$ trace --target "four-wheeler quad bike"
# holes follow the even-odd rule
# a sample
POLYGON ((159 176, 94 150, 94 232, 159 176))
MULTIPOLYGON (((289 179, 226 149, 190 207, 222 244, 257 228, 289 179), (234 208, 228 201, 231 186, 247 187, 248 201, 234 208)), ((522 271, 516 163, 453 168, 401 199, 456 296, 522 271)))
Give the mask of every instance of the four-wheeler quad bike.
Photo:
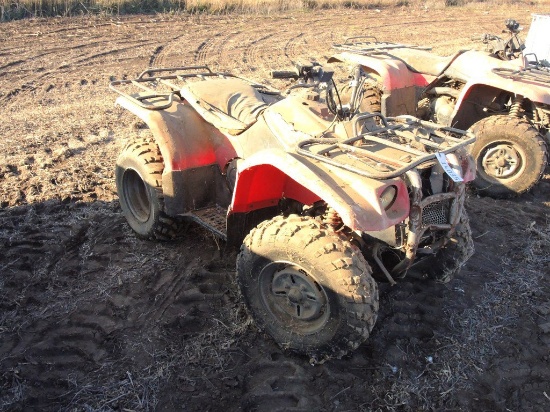
MULTIPOLYGON (((355 37, 333 46, 340 52, 330 58, 328 62, 345 62, 353 65, 355 74, 353 83, 359 83, 361 88, 352 97, 362 112, 381 112, 384 116, 414 115, 422 119, 461 129, 471 128, 478 138, 470 150, 477 163, 477 175, 473 185, 479 193, 495 197, 506 197, 523 193, 530 189, 540 180, 547 164, 547 148, 545 142, 550 126, 550 73, 535 65, 522 66, 524 60, 502 61, 485 52, 470 50, 461 50, 448 57, 441 57, 430 52, 428 48, 380 42, 371 37, 355 37)), ((348 97, 351 92, 344 87, 341 93, 348 97)))
POLYGON ((132 141, 119 156, 116 169, 116 182, 122 210, 131 228, 142 238, 168 239, 179 233, 185 221, 194 220, 241 250, 237 262, 237 278, 243 298, 259 328, 268 332, 282 348, 308 354, 315 361, 342 356, 366 340, 377 318, 378 296, 374 275, 392 282, 404 276, 412 265, 428 263, 425 274, 438 281, 448 282, 474 252, 468 220, 464 207, 465 183, 474 179, 475 165, 465 146, 474 142, 473 134, 404 116, 389 120, 380 115, 356 115, 356 109, 339 101, 330 72, 313 63, 292 71, 273 72, 274 77, 300 79, 285 95, 265 86, 228 74, 216 73, 204 66, 146 70, 137 79, 111 82, 111 87, 121 95, 116 102, 140 118, 150 129, 151 139, 132 141))

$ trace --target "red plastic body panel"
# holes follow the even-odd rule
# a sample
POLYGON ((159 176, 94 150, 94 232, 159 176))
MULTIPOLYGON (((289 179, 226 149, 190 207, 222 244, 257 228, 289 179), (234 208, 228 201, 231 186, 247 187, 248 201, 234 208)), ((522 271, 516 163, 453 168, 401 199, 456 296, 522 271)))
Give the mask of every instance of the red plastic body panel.
MULTIPOLYGON (((486 86, 526 98, 536 103, 550 105, 550 88, 540 83, 523 78, 512 78, 496 73, 492 69, 505 69, 514 71, 522 69, 522 60, 502 61, 490 56, 486 53, 478 51, 470 50, 459 55, 444 73, 450 77, 466 83, 462 90, 455 106, 452 123, 461 110, 463 102, 474 88, 481 86, 486 86)), ((393 90, 414 86, 419 87, 424 87, 434 80, 434 75, 412 72, 402 60, 388 56, 379 56, 375 57, 345 52, 334 56, 328 61, 345 61, 361 65, 368 71, 376 73, 382 86, 384 93, 389 93, 393 90)))
POLYGON ((163 110, 150 110, 137 106, 127 99, 121 97, 117 99, 117 103, 133 113, 147 124, 155 138, 165 162, 165 173, 175 170, 184 170, 218 163, 222 169, 228 161, 236 156, 236 152, 228 138, 207 122, 189 105, 182 102, 175 102, 170 108, 163 110))
POLYGON ((144 121, 150 128, 158 144, 165 162, 163 178, 163 189, 167 197, 176 196, 175 182, 169 178, 172 171, 179 171, 217 164, 222 172, 230 160, 247 155, 239 164, 235 188, 228 213, 244 213, 276 205, 283 198, 293 199, 308 205, 322 199, 337 211, 344 223, 353 230, 368 231, 379 231, 400 223, 408 216, 410 205, 406 186, 400 178, 383 181, 363 178, 349 171, 285 151, 282 144, 265 126, 263 120, 251 127, 250 132, 254 134, 250 139, 244 134, 240 136, 226 136, 207 122, 188 104, 177 102, 168 109, 160 111, 143 109, 124 98, 119 98, 117 102, 144 121), (389 210, 384 210, 380 203, 380 195, 390 184, 397 188, 398 196, 389 210))
POLYGON ((354 230, 365 231, 375 231, 382 230, 402 222, 408 215, 410 205, 406 186, 400 178, 383 181, 362 178, 348 171, 313 160, 293 155, 278 149, 262 151, 240 163, 236 187, 229 213, 247 212, 260 207, 272 206, 282 198, 291 198, 310 205, 317 200, 322 199, 335 209, 347 226, 354 230), (388 211, 381 207, 379 199, 382 191, 390 185, 395 185, 398 191, 398 197, 388 211))
POLYGON ((330 58, 327 62, 343 61, 358 64, 364 67, 368 72, 372 72, 378 75, 383 91, 388 92, 392 90, 413 86, 426 86, 429 82, 430 76, 419 73, 415 73, 409 70, 404 62, 390 57, 383 58, 367 56, 345 52, 337 54, 330 58))

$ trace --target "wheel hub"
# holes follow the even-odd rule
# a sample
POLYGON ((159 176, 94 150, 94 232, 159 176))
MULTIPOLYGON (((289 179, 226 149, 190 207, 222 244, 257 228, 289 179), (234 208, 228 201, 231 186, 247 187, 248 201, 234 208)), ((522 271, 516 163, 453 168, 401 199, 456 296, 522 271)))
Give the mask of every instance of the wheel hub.
POLYGON ((482 165, 485 173, 493 177, 501 179, 507 178, 515 174, 521 168, 521 159, 517 152, 512 145, 502 143, 488 149, 485 153, 482 159, 482 165))
POLYGON ((304 296, 299 289, 295 287, 291 287, 288 292, 287 296, 289 300, 290 303, 295 304, 299 304, 304 302, 304 296))
POLYGON ((269 296, 265 296, 277 309, 296 319, 303 321, 310 321, 320 318, 326 311, 327 298, 323 290, 316 281, 312 278, 304 271, 292 266, 287 266, 275 272, 273 275, 269 292, 269 296))

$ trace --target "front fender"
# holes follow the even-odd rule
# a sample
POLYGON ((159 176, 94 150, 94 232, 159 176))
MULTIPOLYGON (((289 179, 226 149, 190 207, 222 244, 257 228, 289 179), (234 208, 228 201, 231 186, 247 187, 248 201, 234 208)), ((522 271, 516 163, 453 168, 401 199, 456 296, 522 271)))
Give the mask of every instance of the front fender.
POLYGON ((494 74, 493 76, 489 76, 483 80, 479 79, 475 79, 468 81, 462 90, 456 105, 459 109, 463 102, 471 93, 476 87, 490 87, 502 91, 510 93, 512 95, 518 95, 528 99, 536 103, 540 103, 550 105, 550 87, 544 87, 538 84, 519 80, 506 79, 494 74))
POLYGON ((245 213, 254 210, 275 205, 283 198, 290 198, 308 205, 322 199, 339 214, 346 226, 359 231, 380 231, 402 222, 409 214, 409 200, 405 183, 400 179, 392 179, 381 181, 364 177, 328 164, 277 149, 270 149, 258 153, 239 163, 236 184, 229 213, 245 213), (396 200, 388 210, 384 210, 380 203, 380 196, 383 190, 391 185, 396 186, 398 192, 396 200))
POLYGON ((535 103, 550 105, 550 88, 544 79, 537 79, 536 72, 532 70, 524 70, 522 66, 522 60, 502 61, 490 56, 485 53, 471 50, 459 56, 446 72, 450 78, 461 79, 465 83, 456 105, 456 110, 460 110, 465 100, 476 90, 484 87, 508 93, 512 95, 518 95, 528 99, 535 103))

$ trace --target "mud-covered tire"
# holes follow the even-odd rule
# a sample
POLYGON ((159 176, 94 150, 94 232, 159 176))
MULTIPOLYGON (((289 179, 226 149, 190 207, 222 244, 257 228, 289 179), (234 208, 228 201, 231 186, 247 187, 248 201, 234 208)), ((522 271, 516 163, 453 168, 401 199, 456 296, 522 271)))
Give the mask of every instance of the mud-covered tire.
POLYGON ((463 210, 459 222, 455 228, 455 232, 449 242, 442 248, 438 252, 430 261, 426 273, 428 278, 441 283, 448 283, 455 277, 473 254, 474 252, 474 244, 468 217, 466 211, 463 210))
POLYGON ((321 362, 329 358, 339 358, 356 348, 367 339, 375 323, 378 309, 378 295, 377 286, 371 275, 371 269, 357 248, 332 230, 325 228, 313 218, 292 215, 288 217, 278 216, 259 225, 246 237, 237 260, 237 279, 244 300, 258 328, 270 334, 283 349, 309 355, 314 362, 321 362))
POLYGON ((477 168, 476 178, 472 184, 479 194, 497 198, 505 198, 518 195, 529 191, 541 178, 547 164, 547 149, 543 138, 535 127, 525 120, 509 116, 499 115, 482 119, 473 125, 471 129, 475 134, 477 138, 471 149, 471 153, 476 160, 477 168))
MULTIPOLYGON (((379 88, 371 83, 367 82, 363 88, 363 94, 359 108, 359 113, 381 113, 381 93, 379 88)), ((352 89, 349 84, 345 84, 339 91, 343 104, 349 104, 352 94, 352 89)))
POLYGON ((119 156, 117 160, 115 176, 117 191, 122 211, 130 226, 139 237, 147 239, 168 240, 175 238, 182 230, 183 226, 181 221, 177 218, 171 217, 164 213, 164 203, 162 187, 162 175, 164 167, 163 159, 155 142, 148 139, 141 139, 128 144, 119 156))

